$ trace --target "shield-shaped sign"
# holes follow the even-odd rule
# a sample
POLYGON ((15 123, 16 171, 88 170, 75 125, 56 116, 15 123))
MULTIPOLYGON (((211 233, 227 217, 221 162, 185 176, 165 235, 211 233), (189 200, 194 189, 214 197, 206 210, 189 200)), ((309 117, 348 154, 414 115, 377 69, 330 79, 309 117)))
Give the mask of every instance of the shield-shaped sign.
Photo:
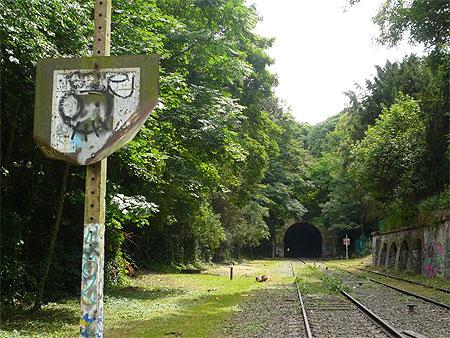
POLYGON ((158 96, 158 55, 142 55, 140 56, 113 56, 78 58, 43 59, 38 61, 37 68, 34 126, 34 139, 45 155, 51 158, 63 160, 76 164, 87 165, 100 161, 124 145, 133 138, 156 105, 158 96))

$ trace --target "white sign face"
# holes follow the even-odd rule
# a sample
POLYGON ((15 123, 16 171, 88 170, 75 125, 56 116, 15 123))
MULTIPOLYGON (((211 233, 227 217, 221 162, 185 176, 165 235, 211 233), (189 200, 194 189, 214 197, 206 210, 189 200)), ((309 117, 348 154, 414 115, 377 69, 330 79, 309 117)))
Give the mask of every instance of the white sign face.
POLYGON ((51 132, 51 147, 64 154, 76 154, 77 162, 84 163, 102 149, 114 133, 127 125, 131 116, 138 109, 140 97, 140 68, 116 68, 112 69, 103 69, 99 71, 85 70, 53 70, 53 79, 52 109, 51 132))

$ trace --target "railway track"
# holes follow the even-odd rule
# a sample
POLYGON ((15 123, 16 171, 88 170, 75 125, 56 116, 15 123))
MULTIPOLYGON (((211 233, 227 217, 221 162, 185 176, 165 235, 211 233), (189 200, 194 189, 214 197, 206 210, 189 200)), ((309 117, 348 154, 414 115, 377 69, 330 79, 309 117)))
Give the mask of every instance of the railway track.
POLYGON ((352 286, 352 292, 358 299, 366 304, 370 304, 370 308, 376 308, 378 315, 384 318, 389 318, 390 323, 406 337, 449 337, 450 327, 450 307, 446 304, 437 301, 408 291, 378 280, 370 278, 365 274, 351 272, 344 268, 340 267, 341 270, 347 272, 349 276, 363 276, 367 278, 365 282, 353 278, 347 281, 348 285, 352 286), (381 288, 374 288, 371 283, 381 285, 381 288))
MULTIPOLYGON (((311 329, 307 315, 305 307, 303 300, 298 283, 297 281, 293 281, 296 287, 298 299, 300 304, 305 328, 307 334, 307 338, 313 338, 311 329)), ((294 267, 292 261, 291 262, 292 275, 295 279, 296 276, 294 267)), ((306 264, 303 260, 299 260, 303 263, 306 264)))
MULTIPOLYGON (((430 298, 408 291, 386 283, 380 281, 372 278, 368 278, 369 281, 373 282, 386 287, 390 288, 406 295, 414 297, 433 304, 439 306, 448 310, 450 310, 450 306, 446 304, 442 303, 430 298)), ((344 271, 345 271, 350 274, 357 276, 361 276, 361 274, 359 274, 355 273, 343 268, 340 268, 344 271)))
MULTIPOLYGON (((306 306, 297 281, 295 283, 297 290, 298 298, 301 308, 305 328, 308 338, 317 337, 329 337, 336 336, 335 326, 338 326, 339 333, 338 336, 347 337, 405 337, 388 323, 384 321, 374 313, 343 290, 341 293, 344 297, 327 295, 316 299, 312 297, 308 300, 308 306, 306 306)), ((291 260, 292 276, 296 277, 295 269, 291 260)), ((300 260, 302 263, 307 264, 304 260, 300 260)))
POLYGON ((450 290, 448 289, 432 286, 427 284, 402 278, 395 276, 368 269, 365 269, 356 267, 356 269, 374 274, 382 276, 391 278, 392 279, 398 280, 412 284, 419 285, 428 288, 446 293, 450 293, 450 290))

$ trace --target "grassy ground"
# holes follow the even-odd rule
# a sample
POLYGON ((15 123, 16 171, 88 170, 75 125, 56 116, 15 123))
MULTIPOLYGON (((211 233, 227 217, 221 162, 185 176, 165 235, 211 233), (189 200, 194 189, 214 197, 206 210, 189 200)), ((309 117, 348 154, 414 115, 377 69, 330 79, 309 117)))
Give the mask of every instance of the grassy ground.
MULTIPOLYGON (((279 260, 258 260, 234 266, 234 281, 229 281, 229 266, 215 266, 200 275, 146 273, 127 280, 127 285, 108 292, 105 297, 105 337, 174 337, 178 336, 193 337, 217 337, 217 328, 237 310, 239 304, 256 294, 265 295, 264 289, 271 285, 292 283, 293 279, 286 270, 288 262, 279 260), (269 281, 265 283, 255 283, 255 276, 265 274, 269 276, 269 281)), ((70 299, 63 302, 47 304, 41 312, 34 314, 24 313, 3 319, 0 325, 0 337, 78 337, 79 299, 70 299)), ((300 275, 299 284, 303 294, 336 294, 342 285, 340 280, 332 277, 310 264, 306 266, 296 261, 295 266, 296 273, 300 275)), ((370 262, 370 258, 361 259, 328 261, 325 264, 331 268, 343 267, 362 274, 361 278, 371 277, 450 304, 449 296, 418 286, 401 284, 391 279, 359 271, 355 267, 364 267, 370 262)), ((448 287, 448 281, 427 279, 416 275, 407 275, 408 278, 441 286, 448 287)), ((399 272, 387 271, 392 274, 399 272)))
MULTIPOLYGON (((203 337, 214 336, 215 328, 235 311, 239 303, 246 299, 252 291, 265 288, 271 284, 292 282, 293 278, 278 272, 281 261, 259 260, 234 266, 234 280, 229 281, 229 267, 217 266, 199 275, 149 273, 128 279, 128 285, 108 292, 105 297, 105 337, 168 337, 172 336, 203 337), (255 275, 265 274, 269 276, 269 281, 265 283, 255 283, 255 275)), ((4 319, 0 326, 0 337, 78 337, 78 299, 46 305, 42 311, 36 314, 18 314, 12 318, 4 319)))
POLYGON ((335 276, 327 273, 320 268, 319 265, 303 264, 299 265, 297 262, 295 269, 297 278, 296 278, 300 291, 304 295, 336 294, 339 294, 341 290, 345 290, 346 289, 341 280, 335 276))
POLYGON ((335 260, 327 261, 326 265, 332 268, 343 268, 352 272, 356 273, 365 278, 370 278, 376 280, 395 286, 404 290, 424 296, 446 304, 450 305, 450 296, 448 294, 418 285, 405 282, 359 270, 356 268, 362 268, 383 273, 402 278, 423 283, 431 286, 435 286, 448 289, 450 285, 449 281, 441 278, 435 278, 431 279, 424 276, 415 274, 411 272, 401 271, 390 269, 386 269, 376 266, 371 266, 371 257, 369 256, 364 258, 347 260, 335 260))

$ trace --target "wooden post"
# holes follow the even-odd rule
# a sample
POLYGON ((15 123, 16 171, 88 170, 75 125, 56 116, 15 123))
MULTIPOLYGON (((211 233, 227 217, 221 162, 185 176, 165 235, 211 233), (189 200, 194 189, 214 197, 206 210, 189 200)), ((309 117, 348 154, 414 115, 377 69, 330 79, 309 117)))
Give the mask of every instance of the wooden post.
MULTIPOLYGON (((104 257, 105 211, 106 178, 107 158, 101 161, 87 166, 86 175, 85 205, 84 218, 83 246, 82 263, 81 290, 81 300, 80 337, 92 337, 103 338, 103 291, 104 257)), ((111 0, 95 0, 95 10, 93 52, 93 56, 110 56, 110 51, 111 3, 111 0)))
POLYGON ((349 243, 347 234, 346 233, 345 242, 346 256, 346 260, 347 260, 349 259, 348 254, 348 247, 349 243))
POLYGON ((230 267, 230 280, 233 280, 233 267, 230 267))

